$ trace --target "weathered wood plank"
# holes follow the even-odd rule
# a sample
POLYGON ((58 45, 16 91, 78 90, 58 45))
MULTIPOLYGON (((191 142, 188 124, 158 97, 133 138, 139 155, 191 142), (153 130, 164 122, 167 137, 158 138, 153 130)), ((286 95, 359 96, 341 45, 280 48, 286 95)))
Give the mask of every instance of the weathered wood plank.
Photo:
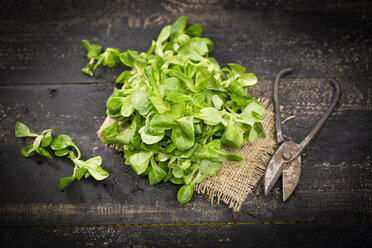
MULTIPOLYGON (((99 84, 87 85, 71 84, 67 85, 20 86, 0 88, 0 106, 1 117, 0 134, 2 141, 0 145, 0 165, 3 172, 0 176, 0 215, 2 225, 61 224, 167 223, 188 222, 229 222, 234 220, 232 214, 226 206, 210 206, 209 202, 199 195, 194 198, 191 203, 184 205, 178 204, 175 197, 178 187, 167 183, 150 186, 146 178, 137 176, 130 168, 124 165, 121 154, 110 149, 100 142, 95 133, 105 117, 105 102, 114 87, 110 84, 99 84), (72 172, 72 165, 67 159, 56 159, 52 161, 36 156, 30 159, 23 158, 19 153, 20 148, 27 145, 30 140, 13 138, 14 126, 16 120, 27 123, 36 132, 53 126, 55 134, 65 133, 73 137, 83 154, 83 158, 98 155, 103 156, 104 166, 111 174, 109 178, 101 182, 90 180, 82 180, 61 191, 55 187, 60 177, 69 176, 72 172)), ((318 136, 309 147, 303 160, 303 169, 300 182, 293 196, 286 202, 282 203, 279 182, 268 197, 263 197, 262 186, 258 185, 255 192, 244 205, 241 213, 236 216, 237 221, 258 221, 254 216, 265 221, 274 220, 325 220, 348 219, 367 219, 372 217, 372 173, 370 165, 371 152, 371 91, 368 87, 368 80, 345 81, 339 79, 343 92, 340 102, 318 136)), ((297 111, 296 118, 287 122, 284 126, 285 137, 299 141, 305 136, 327 107, 332 94, 332 89, 325 80, 311 79, 291 80, 287 79, 282 82, 280 96, 284 117, 288 117, 297 111)), ((270 97, 272 90, 272 81, 262 80, 251 91, 253 95, 270 97)))
POLYGON ((85 1, 73 2, 57 1, 47 4, 43 4, 37 1, 18 4, 11 2, 2 4, 0 19, 0 81, 7 84, 26 83, 46 83, 91 82, 113 81, 123 68, 109 69, 98 69, 94 78, 87 77, 79 71, 87 62, 84 50, 80 43, 81 39, 85 38, 106 46, 117 47, 123 50, 130 49, 145 51, 150 47, 151 41, 155 39, 162 26, 170 23, 182 15, 187 15, 190 23, 203 23, 205 36, 211 38, 215 43, 215 48, 212 54, 223 66, 230 62, 241 63, 260 78, 272 78, 272 74, 285 66, 292 66, 302 72, 296 76, 305 78, 330 76, 345 77, 371 77, 371 59, 372 45, 370 32, 371 28, 372 13, 369 1, 358 1, 354 3, 327 1, 309 4, 305 1, 295 1, 284 4, 277 2, 240 1, 233 3, 226 1, 141 1, 118 1, 109 3, 97 1, 85 1))
POLYGON ((235 225, 195 225, 165 226, 142 226, 120 227, 98 227, 52 228, 12 229, 0 229, 0 246, 5 247, 28 247, 32 246, 39 247, 50 247, 52 243, 54 247, 305 247, 333 247, 337 248, 350 247, 370 247, 372 240, 370 233, 372 227, 372 223, 304 223, 300 224, 273 224, 265 225, 261 224, 235 225))

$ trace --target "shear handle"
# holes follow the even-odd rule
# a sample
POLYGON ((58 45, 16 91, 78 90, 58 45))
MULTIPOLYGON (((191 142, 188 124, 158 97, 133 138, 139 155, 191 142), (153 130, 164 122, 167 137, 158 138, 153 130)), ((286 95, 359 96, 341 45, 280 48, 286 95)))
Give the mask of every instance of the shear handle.
POLYGON ((284 140, 281 127, 280 113, 279 98, 278 94, 279 88, 279 81, 280 79, 283 75, 292 73, 293 70, 290 68, 288 68, 283 70, 278 73, 275 79, 274 88, 274 94, 275 114, 275 123, 276 131, 277 143, 280 144, 284 142, 284 140))
POLYGON ((299 147, 300 151, 295 155, 293 156, 295 157, 302 153, 302 152, 308 145, 312 140, 324 123, 334 108, 340 96, 340 88, 338 82, 333 79, 330 79, 330 81, 333 86, 335 90, 335 92, 333 96, 333 98, 329 107, 325 113, 323 115, 316 125, 307 136, 299 145, 299 147))

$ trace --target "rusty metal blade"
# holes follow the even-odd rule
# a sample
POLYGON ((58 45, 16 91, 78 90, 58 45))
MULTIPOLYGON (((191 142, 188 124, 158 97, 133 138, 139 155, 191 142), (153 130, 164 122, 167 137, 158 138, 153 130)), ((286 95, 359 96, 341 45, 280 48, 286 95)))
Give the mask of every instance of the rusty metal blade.
MULTIPOLYGON (((297 144, 293 142, 283 142, 279 147, 271 159, 268 165, 265 173, 264 182, 264 191, 265 195, 267 195, 273 187, 278 179, 282 173, 286 162, 289 163, 291 162, 291 154, 298 150, 298 144, 297 144)), ((295 159, 297 158, 292 158, 295 159)))
POLYGON ((266 169, 265 175, 264 178, 264 194, 267 195, 271 190, 282 173, 284 166, 283 160, 282 158, 282 154, 280 151, 281 146, 271 159, 266 169))
POLYGON ((283 180, 282 184, 283 192, 283 201, 286 201, 291 194, 292 194, 298 183, 300 177, 301 171, 301 156, 298 156, 297 158, 290 163, 286 163, 283 170, 283 180))

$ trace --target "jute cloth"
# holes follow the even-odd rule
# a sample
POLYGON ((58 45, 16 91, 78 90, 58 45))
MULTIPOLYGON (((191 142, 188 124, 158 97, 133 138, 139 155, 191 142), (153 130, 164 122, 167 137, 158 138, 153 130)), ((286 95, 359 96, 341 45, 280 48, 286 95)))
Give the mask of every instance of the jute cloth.
MULTIPOLYGON (((259 138, 253 143, 248 143, 239 149, 231 148, 226 146, 223 148, 244 158, 243 162, 224 161, 220 172, 216 175, 205 180, 202 183, 195 185, 195 190, 199 193, 205 194, 212 201, 210 202, 219 204, 221 201, 227 204, 235 212, 239 212, 242 205, 252 190, 264 173, 272 154, 275 152, 276 142, 274 134, 275 129, 274 118, 274 106, 266 99, 260 99, 266 110, 264 118, 263 126, 266 134, 266 138, 259 138)), ((102 130, 117 119, 107 116, 104 122, 97 133, 100 139, 103 140, 102 130)), ((121 146, 117 145, 111 145, 109 146, 117 150, 123 150, 121 146)))
POLYGON ((271 156, 275 152, 276 142, 274 134, 275 130, 274 111, 274 106, 267 100, 261 100, 266 109, 263 125, 266 134, 266 138, 259 138, 253 143, 247 143, 239 149, 224 146, 225 149, 238 155, 244 158, 243 162, 225 161, 223 164, 221 171, 216 175, 205 180, 201 183, 195 186, 197 192, 207 195, 211 200, 212 203, 216 201, 217 205, 221 201, 227 204, 235 212, 239 212, 242 205, 247 197, 264 173, 271 156))

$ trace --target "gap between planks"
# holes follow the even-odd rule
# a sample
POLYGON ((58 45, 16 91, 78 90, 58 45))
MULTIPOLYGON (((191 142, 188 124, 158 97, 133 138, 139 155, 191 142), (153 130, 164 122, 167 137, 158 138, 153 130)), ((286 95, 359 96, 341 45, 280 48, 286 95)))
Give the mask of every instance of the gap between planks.
POLYGON ((334 220, 302 221, 282 221, 260 222, 215 222, 207 223, 209 222, 193 223, 169 223, 147 224, 113 224, 91 225, 30 225, 8 226, 0 226, 0 230, 9 229, 46 229, 69 228, 109 228, 132 227, 160 227, 183 226, 237 226, 260 225, 287 225, 310 224, 367 224, 372 223, 372 219, 352 219, 350 220, 334 220))

